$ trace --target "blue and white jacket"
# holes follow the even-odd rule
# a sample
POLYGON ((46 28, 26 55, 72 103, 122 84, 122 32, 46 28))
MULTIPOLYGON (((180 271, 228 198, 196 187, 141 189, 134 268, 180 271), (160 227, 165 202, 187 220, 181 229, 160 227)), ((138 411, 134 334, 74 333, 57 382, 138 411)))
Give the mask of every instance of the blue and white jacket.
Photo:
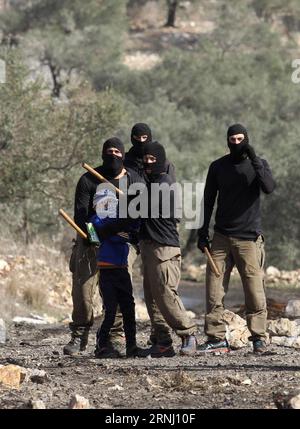
POLYGON ((113 191, 109 187, 105 188, 102 183, 101 188, 96 191, 94 198, 94 206, 97 214, 93 215, 90 219, 94 226, 100 238, 100 245, 97 252, 97 265, 101 268, 124 268, 128 266, 128 259, 130 243, 134 242, 136 236, 140 227, 140 220, 136 219, 126 219, 126 220, 118 218, 118 199, 113 191), (116 233, 101 240, 102 232, 110 228, 118 227, 121 224, 125 224, 121 232, 116 233))

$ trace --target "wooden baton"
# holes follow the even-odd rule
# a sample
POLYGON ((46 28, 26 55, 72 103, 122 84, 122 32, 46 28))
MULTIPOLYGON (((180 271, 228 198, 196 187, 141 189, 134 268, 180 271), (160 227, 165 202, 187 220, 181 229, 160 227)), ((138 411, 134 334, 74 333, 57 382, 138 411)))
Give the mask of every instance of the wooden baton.
POLYGON ((110 184, 112 188, 114 188, 117 193, 121 195, 124 195, 124 192, 118 188, 116 187, 104 177, 94 169, 87 164, 86 163, 82 163, 82 167, 84 168, 92 174, 102 182, 105 182, 110 184))
POLYGON ((88 239, 88 237, 86 233, 73 221, 63 209, 60 209, 59 212, 60 215, 76 230, 82 238, 87 239, 88 239))
POLYGON ((207 247, 204 247, 204 250, 206 255, 208 259, 208 262, 212 270, 217 277, 220 277, 221 275, 218 270, 218 268, 217 268, 207 247))

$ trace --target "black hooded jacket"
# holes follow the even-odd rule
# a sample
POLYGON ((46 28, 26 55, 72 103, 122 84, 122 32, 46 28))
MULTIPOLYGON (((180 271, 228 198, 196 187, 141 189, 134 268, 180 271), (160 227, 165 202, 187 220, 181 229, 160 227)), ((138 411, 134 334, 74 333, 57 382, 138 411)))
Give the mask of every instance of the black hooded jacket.
POLYGON ((154 181, 158 185, 162 185, 164 184, 170 186, 174 183, 168 174, 162 174, 152 182, 147 182, 148 196, 148 206, 149 210, 147 219, 142 219, 142 224, 140 232, 140 240, 153 240, 163 246, 180 247, 179 236, 177 226, 180 220, 176 216, 176 208, 177 204, 176 193, 176 188, 169 193, 169 208, 170 210, 167 216, 164 216, 164 205, 167 203, 166 196, 159 192, 158 198, 152 199, 152 190, 151 186, 154 181), (158 216, 152 216, 152 210, 157 213, 158 216))
POLYGON ((275 185, 270 168, 267 161, 256 156, 252 161, 247 157, 240 162, 235 163, 230 155, 226 155, 212 163, 209 168, 204 193, 204 225, 198 230, 198 235, 207 239, 208 235, 209 225, 215 202, 217 196, 217 208, 214 229, 222 234, 233 237, 244 239, 256 239, 262 232, 260 206, 260 195, 261 191, 267 194, 273 192, 275 185))

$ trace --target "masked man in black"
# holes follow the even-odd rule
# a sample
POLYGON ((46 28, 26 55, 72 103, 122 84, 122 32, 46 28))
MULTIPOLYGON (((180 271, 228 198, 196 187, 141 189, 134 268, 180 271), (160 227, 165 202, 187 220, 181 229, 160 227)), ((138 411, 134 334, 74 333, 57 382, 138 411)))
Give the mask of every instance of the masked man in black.
POLYGON ((261 225, 260 202, 260 193, 271 194, 276 186, 267 161, 258 157, 254 149, 249 143, 247 131, 241 124, 235 124, 228 128, 227 137, 227 143, 231 153, 216 160, 210 165, 206 181, 204 196, 204 223, 198 232, 198 246, 203 252, 205 247, 209 248, 209 226, 216 198, 217 198, 217 208, 215 220, 214 233, 211 248, 211 255, 221 275, 217 277, 207 263, 206 280, 206 305, 205 332, 208 338, 206 343, 198 347, 198 352, 229 352, 229 345, 226 338, 226 327, 223 319, 224 309, 224 298, 227 291, 223 282, 224 273, 230 270, 235 263, 241 277, 245 296, 247 326, 251 333, 250 339, 253 343, 253 349, 255 353, 262 353, 266 351, 266 323, 267 317, 266 300, 264 286, 264 238, 261 225))
MULTIPOLYGON (((131 138, 132 148, 126 153, 125 158, 124 165, 129 168, 137 172, 141 176, 147 178, 144 173, 143 156, 143 150, 145 143, 152 143, 152 133, 150 128, 147 124, 143 123, 138 123, 133 126, 131 133, 131 138)), ((175 172, 175 168, 173 164, 168 160, 166 160, 164 168, 166 173, 171 177, 173 183, 177 182, 176 181, 175 172)))
POLYGON ((148 217, 142 220, 140 236, 140 244, 144 277, 143 282, 145 301, 151 322, 153 345, 148 351, 152 358, 171 357, 176 354, 172 344, 171 330, 175 331, 182 340, 181 354, 194 354, 196 347, 196 326, 188 317, 177 291, 180 279, 181 269, 181 254, 177 226, 178 220, 176 216, 176 189, 173 184, 172 178, 165 172, 166 156, 163 146, 156 142, 144 144, 144 169, 147 176, 148 217), (165 191, 158 191, 158 187, 165 186, 165 191), (167 204, 165 213, 163 204, 167 204), (161 193, 166 191, 165 195, 161 193))

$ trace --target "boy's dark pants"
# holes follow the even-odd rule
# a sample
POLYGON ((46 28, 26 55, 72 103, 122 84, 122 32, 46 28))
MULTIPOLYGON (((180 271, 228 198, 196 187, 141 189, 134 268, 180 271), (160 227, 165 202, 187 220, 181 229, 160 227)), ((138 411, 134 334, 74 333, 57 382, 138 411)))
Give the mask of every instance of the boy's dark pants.
POLYGON ((100 269, 99 286, 102 297, 105 310, 105 316, 101 326, 97 333, 97 347, 100 348, 106 346, 109 339, 109 334, 115 320, 118 304, 123 317, 123 323, 126 340, 126 348, 136 344, 136 332, 135 309, 135 302, 134 302, 131 278, 126 268, 114 268, 112 269, 100 269))
MULTIPOLYGON (((88 244, 87 241, 78 235, 76 242, 73 248, 72 255, 70 261, 70 270, 73 274, 72 283, 72 296, 73 304, 72 321, 70 324, 70 329, 75 334, 84 329, 87 335, 94 320, 93 309, 93 297, 99 280, 96 257, 96 248, 88 244)), ((122 316, 118 308, 117 312, 115 322, 111 330, 110 335, 111 340, 119 340, 123 333, 123 325, 122 316)), ((130 245, 130 250, 128 258, 128 271, 132 277, 132 267, 137 255, 136 249, 130 245)))

